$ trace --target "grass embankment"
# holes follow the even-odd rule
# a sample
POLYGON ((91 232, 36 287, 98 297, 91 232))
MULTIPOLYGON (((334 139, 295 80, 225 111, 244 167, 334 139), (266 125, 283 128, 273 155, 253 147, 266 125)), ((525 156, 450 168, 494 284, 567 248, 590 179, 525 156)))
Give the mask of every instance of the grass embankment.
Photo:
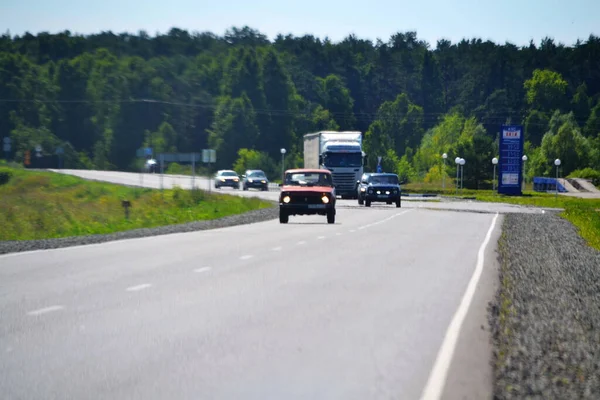
POLYGON ((113 184, 87 181, 73 176, 52 173, 0 167, 0 240, 27 240, 110 233, 138 228, 147 228, 203 220, 214 219, 272 206, 269 202, 253 198, 213 194, 197 190, 193 191, 178 189, 160 191, 151 189, 132 188, 113 184), (125 218, 122 200, 129 200, 131 204, 129 219, 125 218))
MULTIPOLYGON (((600 199, 584 199, 567 196, 529 191, 524 192, 523 196, 510 196, 500 195, 491 190, 476 190, 464 189, 458 191, 458 197, 469 198, 486 202, 495 202, 553 208, 562 208, 566 211, 560 213, 560 216, 567 219, 577 227, 582 237, 593 247, 600 250, 600 199)), ((455 197, 456 190, 452 183, 447 183, 446 190, 441 189, 438 184, 412 183, 403 186, 404 191, 410 193, 432 193, 455 197)))

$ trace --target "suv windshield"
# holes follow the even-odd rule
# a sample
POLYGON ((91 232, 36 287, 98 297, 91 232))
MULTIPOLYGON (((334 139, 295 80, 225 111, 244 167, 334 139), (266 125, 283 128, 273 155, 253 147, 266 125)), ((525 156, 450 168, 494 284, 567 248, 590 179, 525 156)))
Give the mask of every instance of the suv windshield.
POLYGON ((220 176, 237 176, 237 174, 235 172, 231 171, 225 171, 220 173, 220 176))
POLYGON ((250 177, 264 178, 266 177, 263 171, 252 171, 248 173, 247 176, 250 177))
POLYGON ((327 167, 358 167, 362 166, 362 153, 335 153, 327 152, 324 162, 327 167))
POLYGON ((330 174, 314 172, 302 172, 298 173, 290 173, 286 174, 285 181, 285 185, 302 186, 332 186, 331 178, 330 174))
POLYGON ((398 184, 398 177, 393 175, 387 175, 383 176, 370 176, 369 178, 369 182, 375 184, 398 184))

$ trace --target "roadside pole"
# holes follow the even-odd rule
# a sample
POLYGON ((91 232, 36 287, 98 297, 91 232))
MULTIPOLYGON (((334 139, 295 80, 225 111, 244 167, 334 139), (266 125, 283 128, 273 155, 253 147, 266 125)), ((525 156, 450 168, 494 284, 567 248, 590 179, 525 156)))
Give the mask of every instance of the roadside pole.
POLYGON ((194 190, 195 186, 195 157, 193 153, 192 156, 192 176, 191 189, 194 190))
POLYGON ((160 189, 162 192, 163 188, 163 183, 164 165, 164 154, 160 154, 160 189))

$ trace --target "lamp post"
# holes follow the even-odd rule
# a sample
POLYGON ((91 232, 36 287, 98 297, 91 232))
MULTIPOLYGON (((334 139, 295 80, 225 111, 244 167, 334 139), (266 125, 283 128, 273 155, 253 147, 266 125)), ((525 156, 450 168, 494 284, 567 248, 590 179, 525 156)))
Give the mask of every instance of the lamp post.
POLYGON ((286 151, 286 149, 285 148, 281 148, 280 150, 282 157, 282 185, 284 182, 284 175, 285 171, 284 162, 286 151))
POLYGON ((554 163, 556 167, 556 187, 555 198, 557 198, 558 193, 558 189, 559 181, 558 183, 559 173, 559 166, 561 165, 561 161, 560 159, 556 159, 554 162, 554 163))
POLYGON ((456 195, 458 195, 459 180, 460 162, 461 158, 460 157, 456 157, 455 159, 455 163, 457 167, 456 184, 456 195))
POLYGON ((492 160, 493 168, 493 189, 495 195, 496 187, 496 165, 498 164, 498 160, 495 156, 492 160))
POLYGON ((529 158, 525 155, 522 156, 523 165, 523 169, 522 173, 523 177, 522 182, 522 190, 524 193, 525 189, 525 182, 526 184, 525 177, 525 163, 528 159, 529 158))
POLYGON ((445 192, 445 170, 447 155, 447 153, 443 153, 442 155, 443 161, 443 189, 445 192))
POLYGON ((462 192, 463 186, 464 170, 464 166, 466 162, 467 161, 463 158, 460 159, 461 171, 461 194, 462 192))

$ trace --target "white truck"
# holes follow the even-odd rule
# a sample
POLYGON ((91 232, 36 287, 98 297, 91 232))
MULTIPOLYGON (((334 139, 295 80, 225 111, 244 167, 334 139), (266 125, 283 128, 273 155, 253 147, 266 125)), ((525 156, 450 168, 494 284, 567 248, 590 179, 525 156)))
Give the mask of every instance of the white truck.
POLYGON ((363 167, 366 155, 362 148, 362 133, 358 131, 320 131, 320 132, 304 134, 304 168, 327 169, 331 171, 336 194, 344 198, 357 198, 357 183, 364 171, 363 167))

